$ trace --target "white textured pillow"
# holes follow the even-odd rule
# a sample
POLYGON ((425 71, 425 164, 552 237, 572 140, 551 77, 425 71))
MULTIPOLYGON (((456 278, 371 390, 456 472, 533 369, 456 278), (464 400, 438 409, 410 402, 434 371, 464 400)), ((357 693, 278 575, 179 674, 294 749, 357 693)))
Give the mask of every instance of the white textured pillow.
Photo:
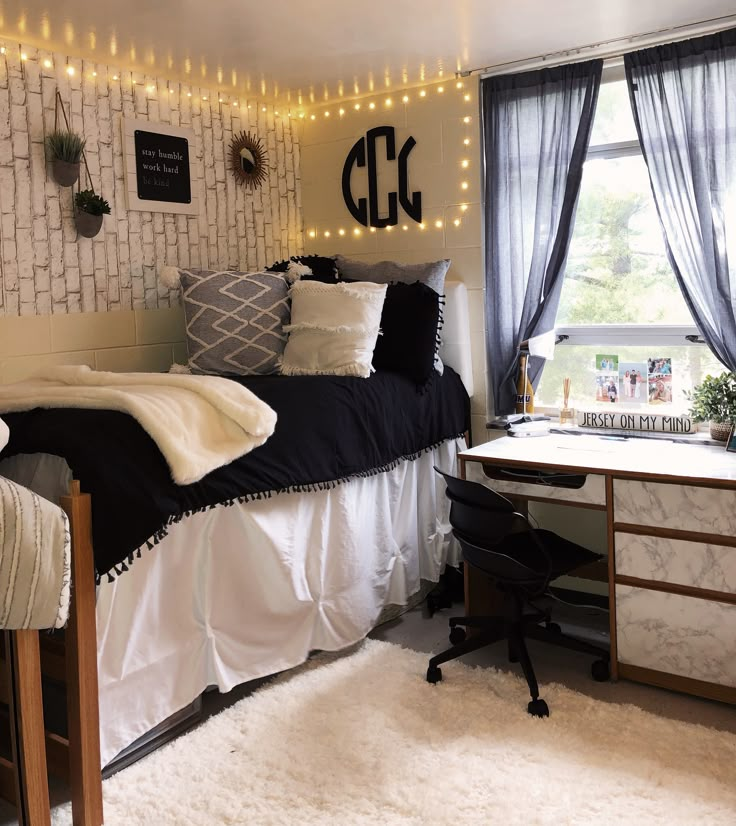
POLYGON ((316 281, 298 281, 290 288, 291 306, 291 323, 283 328, 289 335, 281 365, 281 372, 286 375, 304 375, 317 374, 368 377, 372 371, 371 363, 378 334, 387 285, 361 282, 329 284, 316 281))

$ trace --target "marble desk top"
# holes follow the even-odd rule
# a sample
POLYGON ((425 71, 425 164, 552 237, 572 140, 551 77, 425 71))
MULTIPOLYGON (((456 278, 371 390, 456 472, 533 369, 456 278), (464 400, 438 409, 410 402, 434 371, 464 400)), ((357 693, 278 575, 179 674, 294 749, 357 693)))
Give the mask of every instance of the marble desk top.
POLYGON ((515 465, 544 469, 564 469, 572 472, 610 474, 625 476, 676 480, 681 483, 691 481, 710 482, 733 482, 736 488, 736 452, 728 452, 724 447, 676 443, 659 439, 655 440, 611 436, 552 434, 538 437, 501 437, 459 453, 459 459, 497 465, 515 465))

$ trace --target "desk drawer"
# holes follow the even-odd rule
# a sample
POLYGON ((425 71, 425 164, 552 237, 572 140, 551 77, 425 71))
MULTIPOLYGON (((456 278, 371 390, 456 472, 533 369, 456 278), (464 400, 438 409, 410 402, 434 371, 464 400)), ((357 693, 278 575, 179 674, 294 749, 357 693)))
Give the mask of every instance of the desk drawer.
POLYGON ((523 481, 527 476, 521 477, 522 481, 515 481, 513 477, 518 473, 530 474, 530 469, 525 468, 521 469, 511 467, 501 468, 494 466, 487 466, 488 471, 498 478, 488 478, 480 463, 471 462, 466 465, 467 478, 484 484, 500 493, 536 499, 545 499, 595 505, 606 507, 605 476, 593 474, 584 475, 582 487, 566 487, 565 482, 572 474, 561 474, 558 478, 560 484, 555 484, 554 474, 547 470, 539 471, 544 474, 540 481, 523 481))
POLYGON ((736 685, 736 605, 722 603, 668 593, 616 585, 617 655, 619 662, 689 678, 731 687, 736 685))
POLYGON ((615 537, 615 561, 617 574, 732 594, 736 594, 736 548, 727 546, 616 532, 615 537))
POLYGON ((614 479, 614 521, 644 526, 666 528, 732 537, 736 537, 736 491, 672 484, 614 479))

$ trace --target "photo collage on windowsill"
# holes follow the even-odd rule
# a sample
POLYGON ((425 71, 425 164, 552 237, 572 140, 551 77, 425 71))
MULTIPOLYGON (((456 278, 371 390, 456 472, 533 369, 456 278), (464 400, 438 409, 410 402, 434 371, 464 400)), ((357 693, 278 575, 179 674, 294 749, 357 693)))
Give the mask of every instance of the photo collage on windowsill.
POLYGON ((596 388, 595 401, 599 403, 615 403, 635 408, 640 406, 668 404, 672 402, 672 358, 651 357, 644 361, 636 362, 620 361, 617 354, 598 354, 596 358, 596 388))

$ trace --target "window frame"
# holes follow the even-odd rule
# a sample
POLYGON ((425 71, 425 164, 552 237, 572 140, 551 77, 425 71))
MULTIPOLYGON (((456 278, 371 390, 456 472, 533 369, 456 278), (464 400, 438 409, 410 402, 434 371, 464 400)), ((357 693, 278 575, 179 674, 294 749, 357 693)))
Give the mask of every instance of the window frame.
MULTIPOLYGON (((558 346, 573 345, 590 345, 613 346, 617 345, 668 346, 702 346, 706 344, 697 326, 693 323, 689 325, 643 324, 615 324, 555 325, 558 346)), ((584 163, 594 160, 610 160, 625 157, 644 156, 638 139, 589 145, 584 163)), ((602 84, 620 82, 626 78, 622 66, 617 63, 603 69, 602 84)))
MULTIPOLYGON (((649 324, 625 324, 600 324, 556 325, 557 346, 581 346, 621 347, 635 345, 655 348, 670 346, 707 346, 698 328, 694 323, 687 325, 649 324)), ((644 156, 638 139, 591 145, 588 148, 584 163, 595 160, 611 160, 625 157, 644 156)), ((622 66, 617 64, 604 68, 602 83, 612 83, 626 79, 622 66)), ((559 414, 559 407, 536 404, 536 408, 539 412, 555 416, 559 414)))

